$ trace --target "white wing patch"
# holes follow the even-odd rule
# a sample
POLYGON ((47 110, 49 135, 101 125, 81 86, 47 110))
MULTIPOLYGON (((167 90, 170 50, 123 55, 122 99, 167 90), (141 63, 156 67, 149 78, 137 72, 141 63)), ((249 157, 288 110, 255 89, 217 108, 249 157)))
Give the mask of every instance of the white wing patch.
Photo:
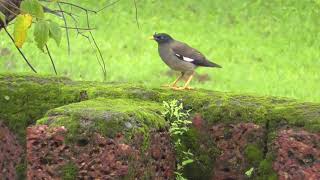
POLYGON ((179 55, 180 54, 175 54, 177 57, 185 61, 189 62, 193 62, 194 60, 194 59, 183 56, 179 55))

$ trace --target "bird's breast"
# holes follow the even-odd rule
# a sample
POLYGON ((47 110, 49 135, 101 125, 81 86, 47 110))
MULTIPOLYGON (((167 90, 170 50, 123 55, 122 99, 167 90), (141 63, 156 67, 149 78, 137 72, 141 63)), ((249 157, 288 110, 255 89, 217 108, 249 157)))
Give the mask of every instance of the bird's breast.
POLYGON ((170 47, 171 46, 165 45, 159 45, 158 49, 159 53, 159 54, 161 58, 170 68, 174 70, 183 72, 188 71, 192 71, 195 67, 193 64, 185 61, 183 61, 178 58, 177 57, 173 51, 170 47))
POLYGON ((173 54, 172 50, 169 48, 165 46, 159 45, 158 50, 160 56, 162 60, 166 63, 168 62, 171 57, 171 54, 173 54))

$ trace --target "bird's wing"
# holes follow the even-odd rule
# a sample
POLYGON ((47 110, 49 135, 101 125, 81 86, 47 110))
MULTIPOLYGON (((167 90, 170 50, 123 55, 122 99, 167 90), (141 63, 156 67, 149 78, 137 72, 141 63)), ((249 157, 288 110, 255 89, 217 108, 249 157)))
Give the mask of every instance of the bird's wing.
POLYGON ((192 63, 196 65, 202 66, 206 66, 208 63, 208 61, 204 55, 197 50, 184 43, 177 41, 176 41, 171 44, 171 47, 176 56, 181 60, 192 63))

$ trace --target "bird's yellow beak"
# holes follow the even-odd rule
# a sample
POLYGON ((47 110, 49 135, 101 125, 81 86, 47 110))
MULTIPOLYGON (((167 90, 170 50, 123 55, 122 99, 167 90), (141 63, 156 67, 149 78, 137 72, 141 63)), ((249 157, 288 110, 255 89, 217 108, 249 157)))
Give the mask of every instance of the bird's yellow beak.
POLYGON ((155 37, 151 36, 147 39, 152 40, 154 40, 154 38, 155 37))

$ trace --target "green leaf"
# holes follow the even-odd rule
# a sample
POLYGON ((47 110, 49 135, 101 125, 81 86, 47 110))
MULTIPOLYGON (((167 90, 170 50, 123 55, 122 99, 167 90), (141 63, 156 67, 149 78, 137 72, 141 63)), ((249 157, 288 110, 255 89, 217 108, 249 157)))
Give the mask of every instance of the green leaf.
POLYGON ((254 168, 252 167, 247 171, 244 173, 249 177, 251 177, 254 170, 254 168))
POLYGON ((14 31, 13 33, 15 44, 17 47, 22 48, 22 47, 26 40, 27 36, 27 32, 30 26, 31 26, 32 20, 32 16, 29 14, 25 14, 21 15, 21 14, 17 16, 16 19, 14 26, 14 31))
POLYGON ((62 35, 62 33, 58 23, 50 21, 49 24, 49 32, 50 38, 54 39, 57 45, 59 46, 61 41, 62 35))
POLYGON ((195 162, 191 159, 187 159, 189 160, 186 160, 182 162, 182 166, 186 166, 185 165, 195 162))
POLYGON ((0 21, 2 21, 5 26, 6 24, 6 17, 0 10, 0 21))
POLYGON ((47 21, 41 20, 40 21, 36 21, 38 22, 35 24, 34 34, 35 40, 37 44, 37 47, 42 51, 47 42, 49 38, 49 25, 47 21))
POLYGON ((22 13, 26 13, 31 14, 31 15, 36 17, 37 18, 43 19, 44 17, 44 12, 43 7, 38 0, 23 0, 21 3, 20 8, 22 12, 22 13))

